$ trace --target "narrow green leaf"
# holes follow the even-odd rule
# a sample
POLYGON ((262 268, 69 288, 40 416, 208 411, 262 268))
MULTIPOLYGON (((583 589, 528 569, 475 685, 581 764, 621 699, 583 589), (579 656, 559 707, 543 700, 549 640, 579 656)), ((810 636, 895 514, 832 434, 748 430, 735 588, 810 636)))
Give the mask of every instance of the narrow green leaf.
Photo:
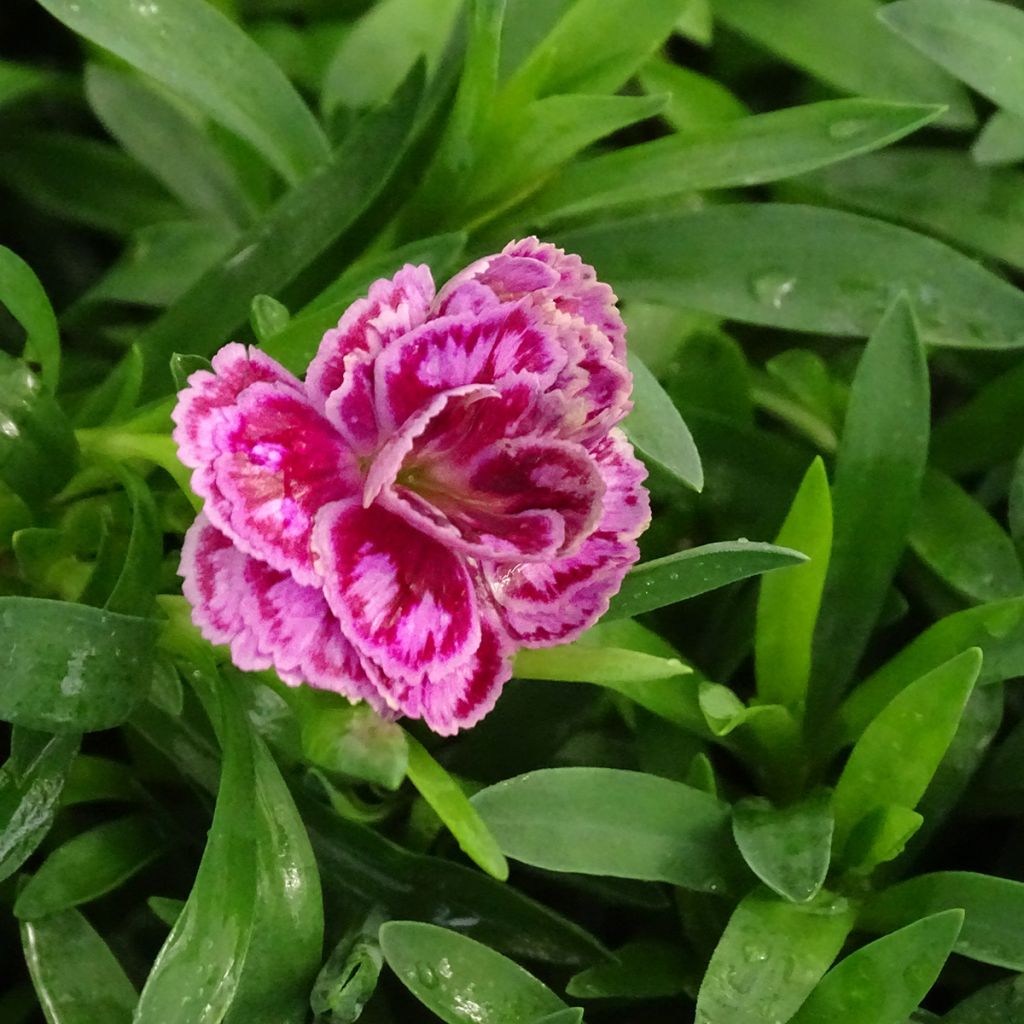
POLYGON ((711 206, 691 212, 650 215, 565 231, 558 240, 566 249, 581 253, 615 289, 621 298, 699 309, 732 319, 788 329, 848 336, 867 336, 901 292, 913 299, 924 339, 931 344, 963 348, 1017 348, 1024 345, 1024 298, 1018 290, 981 267, 974 261, 932 239, 886 223, 835 210, 794 205, 759 203, 711 206))
POLYGON ((687 675, 693 670, 675 658, 667 658, 642 652, 613 647, 593 647, 589 645, 570 644, 546 649, 523 649, 518 652, 515 663, 515 674, 521 678, 559 680, 571 682, 585 682, 616 688, 621 685, 667 679, 687 675))
POLYGON ((805 700, 811 667, 812 642, 832 547, 832 506, 827 474, 819 457, 810 466, 776 539, 778 546, 804 551, 810 561, 779 573, 770 574, 761 581, 755 633, 755 665, 759 700, 799 709, 805 700))
POLYGON ((1003 108, 1024 117, 1024 74, 1019 66, 1024 54, 1024 13, 1007 4, 985 0, 901 0, 883 7, 879 16, 883 23, 933 61, 1003 108))
POLYGON ((109 728, 122 722, 146 693, 152 669, 155 634, 153 621, 86 606, 28 597, 0 597, 0 675, 5 681, 0 690, 0 718, 18 725, 55 732, 87 732, 109 728))
POLYGON ((200 355, 209 355, 246 319, 253 294, 277 294, 338 237, 357 218, 382 189, 401 156, 419 98, 415 82, 406 85, 392 104, 361 121, 343 147, 317 173, 289 192, 251 230, 243 234, 229 259, 208 271, 138 339, 146 360, 146 396, 168 390, 167 361, 187 337, 190 350, 200 355))
POLYGON ((31 65, 5 60, 0 62, 0 109, 17 104, 23 100, 57 91, 64 86, 63 79, 51 71, 31 65))
POLYGON ((681 947, 664 942, 640 940, 615 950, 614 960, 600 962, 573 976, 566 985, 567 995, 580 999, 613 998, 643 999, 672 997, 686 993, 691 983, 694 966, 690 955, 681 947))
POLYGON ((903 550, 918 498, 928 450, 929 424, 929 381, 925 357, 909 304, 902 298, 892 307, 869 340, 855 374, 835 470, 833 488, 834 542, 814 639, 814 664, 810 701, 824 707, 837 700, 856 669, 877 620, 903 550))
POLYGON ((489 874, 502 881, 508 879, 508 865, 497 842, 459 785, 411 734, 405 733, 409 749, 408 772, 409 780, 454 836, 465 854, 489 874))
POLYGON ((792 1020, 792 1024, 903 1024, 931 988, 951 951, 964 919, 963 911, 951 910, 925 917, 850 954, 826 975, 792 1020))
POLYGON ((351 1024, 358 1018, 377 987, 383 962, 383 955, 376 935, 381 921, 372 913, 368 919, 342 937, 320 971, 310 994, 310 1006, 319 1021, 322 1017, 324 1024, 351 1024))
POLYGON ((40 366, 40 378, 51 393, 56 393, 59 382, 61 347, 56 318, 45 291, 31 268, 10 249, 0 245, 0 303, 24 328, 26 335, 25 357, 37 361, 40 366))
POLYGON ((1018 596, 1024 593, 1024 573, 1013 542, 1003 529, 984 507, 947 476, 931 469, 924 477, 920 501, 908 539, 912 550, 949 585, 973 601, 982 602, 1018 596))
POLYGON ((502 782, 476 793, 472 802, 508 857, 551 870, 669 882, 690 889, 712 892, 727 888, 735 878, 738 864, 730 836, 728 807, 709 795, 676 782, 641 773, 602 768, 557 768, 534 771, 502 782))
POLYGON ((691 192, 758 185, 800 174, 888 145, 936 119, 942 108, 852 99, 821 102, 705 126, 698 130, 670 136, 581 160, 567 168, 532 204, 526 215, 542 223, 625 204, 660 199, 691 192))
POLYGON ((981 667, 982 655, 978 648, 971 648, 909 685, 886 706, 865 730, 852 751, 835 788, 833 803, 836 822, 835 845, 840 852, 857 822, 879 807, 894 803, 912 810, 921 798, 952 739, 981 667))
POLYGON ((843 850, 843 860, 847 869, 856 874, 869 874, 878 866, 894 859, 902 853, 908 843, 918 832, 924 820, 921 814, 899 804, 884 804, 875 807, 861 818, 852 830, 843 850))
POLYGON ((53 851, 19 893, 14 906, 14 914, 22 920, 32 920, 69 909, 97 898, 115 889, 159 855, 166 845, 149 817, 140 815, 117 819, 97 826, 72 838, 53 851))
POLYGON ((822 81, 844 92, 892 100, 939 103, 949 106, 947 121, 951 126, 971 126, 975 115, 968 97, 957 82, 892 35, 877 21, 878 0, 836 0, 824 7, 815 0, 788 0, 785 9, 755 0, 713 0, 714 14, 728 25, 785 60, 804 69, 822 81))
POLYGON ((734 838, 749 867, 774 892, 792 902, 805 903, 816 896, 824 883, 830 863, 834 822, 830 799, 828 793, 818 793, 786 807, 776 808, 763 798, 747 798, 734 804, 732 825, 734 838))
POLYGON ((1014 975, 983 986, 941 1018, 943 1024, 990 1024, 997 1021, 1003 1024, 1018 1024, 1024 995, 1024 976, 1014 975))
POLYGON ((57 914, 21 924, 21 934, 26 964, 48 1024, 129 1024, 138 998, 135 989, 106 943, 79 911, 73 909, 57 914))
POLYGON ((293 182, 305 176, 328 158, 327 140, 312 114, 277 65, 242 30, 211 5, 193 0, 161 0, 157 3, 141 3, 128 0, 77 2, 73 0, 39 0, 42 6, 72 30, 113 53, 205 110, 211 117, 252 144, 286 179, 293 182))
POLYGON ((131 506, 132 517, 131 528, 121 570, 104 606, 109 611, 123 614, 144 615, 150 612, 158 583, 160 566, 163 555, 163 535, 154 498, 147 484, 139 477, 128 469, 115 464, 115 473, 122 484, 131 506))
POLYGON ((1008 111, 996 110, 990 117, 977 137, 971 150, 971 154, 976 163, 982 166, 998 166, 1018 163, 1024 159, 1024 120, 1008 111))
POLYGON ((662 115, 677 132, 696 132, 724 121, 731 121, 745 116, 748 112, 746 106, 720 82, 675 63, 660 55, 655 55, 642 67, 637 76, 645 91, 653 95, 668 94, 671 98, 662 115))
POLYGON ((866 930, 883 931, 903 925, 924 915, 959 907, 966 915, 954 948, 957 953, 973 959, 1018 971, 1024 970, 1024 937, 1021 933, 1020 922, 1024 913, 1024 883, 982 874, 952 871, 920 875, 880 892, 869 901, 859 922, 866 930))
POLYGON ((678 602, 750 577, 805 561, 806 557, 800 552, 764 543, 739 540, 705 545, 638 564, 627 575, 619 592, 613 599, 605 620, 630 617, 678 602))
POLYGON ((642 456, 653 461, 685 485, 699 492, 703 488, 704 478, 699 455, 691 434, 678 410, 657 379, 637 355, 631 350, 628 354, 629 367, 633 376, 633 409, 623 422, 622 426, 633 445, 642 456))
POLYGON ((252 219, 253 210, 231 167, 213 142, 196 122, 145 82, 140 76, 98 63, 91 63, 86 67, 84 81, 86 96, 97 117, 119 144, 157 179, 189 210, 240 226, 252 219))
POLYGON ((72 761, 60 801, 61 806, 65 807, 100 801, 136 802, 142 794, 129 768, 122 762, 96 755, 80 754, 72 761))
POLYGON ((380 929, 381 948, 387 963, 417 999, 448 1024, 517 1024, 564 1009, 565 1005, 551 990, 514 962, 484 945, 459 934, 434 925, 409 921, 390 921, 380 929))
POLYGON ((811 904, 793 904, 759 889, 746 896, 733 913, 712 956, 697 999, 696 1021, 706 1024, 726 1020, 733 1024, 762 1024, 766 1021, 789 1019, 837 956, 854 922, 855 910, 847 899, 824 892, 811 904))
POLYGON ((43 840, 52 824, 70 766, 78 750, 79 736, 72 734, 44 737, 32 736, 32 751, 19 758, 19 744, 29 736, 29 731, 16 727, 11 732, 12 757, 0 769, 0 881, 9 877, 22 865, 43 840))
POLYGON ((917 679, 973 646, 981 651, 984 659, 977 685, 987 685, 1024 674, 1024 599, 1013 599, 983 605, 951 615, 932 625, 862 683, 851 693, 840 709, 837 742, 841 745, 857 738, 871 721, 901 692, 917 679))

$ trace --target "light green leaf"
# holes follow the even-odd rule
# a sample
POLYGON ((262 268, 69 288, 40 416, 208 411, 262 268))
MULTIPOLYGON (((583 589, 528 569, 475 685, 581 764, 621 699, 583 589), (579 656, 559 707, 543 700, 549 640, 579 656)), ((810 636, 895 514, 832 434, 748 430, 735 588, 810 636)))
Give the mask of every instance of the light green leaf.
POLYGON ((983 166, 1000 166, 1006 164, 1018 163, 1024 159, 1024 119, 1006 111, 996 110, 990 117, 977 137, 970 153, 977 164, 983 166))
POLYGON ((920 501, 908 538, 911 549, 949 585, 974 602, 992 601, 1024 594, 1024 574, 1013 541, 984 507, 947 476, 935 470, 929 470, 923 481, 920 501))
POLYGON ((956 81, 884 29, 877 19, 879 0, 836 0, 824 6, 816 0, 787 0, 785 8, 758 0, 713 0, 714 14, 726 24, 787 61, 844 92, 899 101, 941 103, 950 107, 946 120, 950 126, 970 127, 976 119, 969 99, 956 81))
POLYGON ((843 859, 848 870, 856 874, 869 874, 878 866, 896 858, 902 853, 908 843, 918 832, 924 821, 922 815, 899 804, 886 804, 875 807, 861 818, 852 830, 843 851, 843 859))
POLYGON ((138 998, 135 989, 106 943, 79 911, 72 909, 57 914, 21 924, 21 935, 25 958, 34 987, 49 1024, 129 1024, 138 998))
POLYGON ((675 63, 660 55, 655 55, 639 70, 638 77, 645 91, 652 95, 669 94, 670 100, 662 115, 677 132, 695 132, 718 123, 744 117, 748 112, 746 106, 720 82, 675 63))
POLYGON ((791 902, 805 903, 816 896, 824 883, 830 862, 834 821, 829 794, 821 792, 785 807, 776 808, 763 798, 747 798, 735 803, 733 810, 733 832, 735 840, 749 867, 770 889, 791 902))
POLYGON ((731 1024, 762 1024, 766 1021, 788 1020, 834 960, 854 923, 855 909, 847 899, 825 892, 809 904, 795 905, 759 889, 746 896, 733 913, 712 956, 697 999, 696 1021, 706 1024, 727 1021, 731 1024))
POLYGON ((561 218, 630 203, 659 199, 696 191, 750 186, 794 176, 889 144, 936 119, 940 108, 853 99, 821 102, 705 126, 697 130, 627 147, 572 164, 531 206, 526 215, 542 225, 561 218))
POLYGON ((811 668, 812 642, 832 547, 832 507, 827 475, 820 457, 814 461, 805 476, 776 539, 779 546, 800 550, 808 556, 809 561, 780 573, 768 574, 761 582, 755 633, 755 665, 759 700, 780 704, 802 710, 811 668))
POLYGON ((613 599, 605 620, 630 617, 678 602, 750 577, 805 561, 806 557, 800 552, 760 542, 741 541, 723 542, 705 545, 641 563, 633 568, 624 580, 621 589, 613 599))
POLYGON ((405 733, 409 750, 408 773, 409 780, 454 836, 463 852, 489 874, 503 881, 508 878, 508 865, 495 839, 459 785, 411 734, 405 733))
POLYGON ((40 365, 40 378, 51 393, 55 393, 59 383, 61 348, 57 321, 45 291, 31 268, 10 249, 0 245, 0 304, 19 322, 26 332, 26 358, 37 360, 40 365))
POLYGON ((253 298, 250 308, 250 324, 259 344, 263 345, 267 339, 280 332, 286 328, 290 320, 290 313, 285 305, 271 296, 259 294, 253 298))
POLYGON ((699 309, 744 322, 824 334, 867 336, 901 292, 913 299, 924 339, 931 344, 963 348, 1017 348, 1024 345, 1024 296, 1014 287, 982 268, 976 262, 936 241, 895 226, 840 211, 794 205, 759 203, 709 206, 694 212, 657 214, 565 231, 558 240, 567 250, 579 252, 615 290, 619 297, 699 309))
POLYGON ((964 919, 962 911, 952 910, 921 919, 852 953, 827 974, 792 1020, 792 1024, 903 1024, 931 988, 950 953, 964 919))
POLYGON ((868 726, 854 747, 836 785, 833 800, 836 822, 835 845, 840 853, 856 824, 875 809, 893 803, 913 810, 923 795, 952 739, 981 667, 982 655, 978 648, 971 648, 908 686, 890 702, 868 726))
POLYGON ((693 670, 679 660, 621 648, 576 643, 541 649, 521 649, 516 656, 515 673, 519 678, 561 680, 572 682, 587 682, 617 688, 621 685, 674 678, 690 674, 693 670))
POLYGON ((677 782, 642 773, 602 768, 552 768, 527 773, 482 790, 471 800, 508 857, 550 870, 668 882, 690 889, 712 892, 727 888, 741 870, 731 839, 727 806, 705 793, 677 782))
POLYGON ((565 1004, 547 987, 517 964, 481 943, 435 925, 410 921, 392 921, 384 924, 380 931, 381 948, 388 964, 407 988, 430 1010, 449 1024, 519 1024, 566 1009, 565 1004))
POLYGON ((634 446, 641 455, 651 460, 692 489, 699 491, 703 488, 703 472, 699 455, 690 432, 679 412, 656 378, 636 354, 630 350, 628 354, 629 367, 633 376, 633 394, 634 408, 622 423, 622 427, 634 446))
POLYGON ((30 920, 61 912, 100 897, 116 888, 159 855, 166 845, 149 817, 140 815, 117 819, 97 826, 70 839, 51 853, 19 893, 14 906, 14 915, 23 920, 30 920))
POLYGON ((836 701, 852 677, 881 611, 904 547, 918 497, 928 450, 930 407, 927 365, 911 308, 902 298, 889 311, 866 345, 854 378, 834 474, 832 497, 835 526, 831 557, 814 638, 814 665, 809 701, 813 709, 836 701))
POLYGON ((197 0, 160 0, 151 3, 134 0, 38 0, 43 7, 78 34, 111 51, 131 65, 197 105, 224 126, 248 141, 288 180, 295 183, 327 159, 327 141, 315 118, 276 64, 242 30, 211 5, 197 0))

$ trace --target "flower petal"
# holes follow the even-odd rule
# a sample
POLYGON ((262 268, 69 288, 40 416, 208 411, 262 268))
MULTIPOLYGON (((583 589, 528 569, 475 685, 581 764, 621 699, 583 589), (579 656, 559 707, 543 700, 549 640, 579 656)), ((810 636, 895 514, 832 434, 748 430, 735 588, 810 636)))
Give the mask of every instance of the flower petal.
POLYGON ((242 392, 218 440, 219 453, 213 463, 214 477, 209 487, 204 479, 198 492, 207 500, 206 511, 211 521, 246 552, 276 568, 291 572, 300 583, 317 584, 309 544, 314 514, 324 504, 357 493, 360 483, 354 456, 328 422, 308 404, 304 396, 282 385, 259 382, 242 392))
POLYGON ((376 359, 375 378, 378 421, 388 434, 392 433, 437 394, 470 384, 510 385, 517 380, 528 381, 536 391, 544 391, 554 383, 567 361, 567 355, 552 331, 543 325, 522 306, 509 304, 478 317, 462 316, 445 317, 430 321, 390 346, 376 359))
POLYGON ((486 563, 483 568, 504 625, 514 639, 526 646, 544 646, 573 639, 603 616, 627 571, 640 555, 635 541, 650 520, 649 498, 642 484, 647 472, 620 430, 614 430, 591 450, 605 483, 602 519, 575 555, 547 563, 510 564, 486 563))
POLYGON ((468 664, 480 644, 480 624, 476 595, 463 559, 380 506, 363 510, 359 501, 342 501, 325 506, 318 515, 312 539, 328 602, 341 624, 343 631, 364 658, 372 659, 386 675, 408 680, 448 673, 468 664))
POLYGON ((371 285, 367 297, 358 300, 346 310, 335 329, 327 331, 307 372, 306 386, 311 402, 322 411, 328 398, 345 380, 350 363, 347 358, 352 353, 366 353, 372 358, 393 341, 426 321, 436 289, 428 266, 407 264, 391 279, 381 279, 371 285))

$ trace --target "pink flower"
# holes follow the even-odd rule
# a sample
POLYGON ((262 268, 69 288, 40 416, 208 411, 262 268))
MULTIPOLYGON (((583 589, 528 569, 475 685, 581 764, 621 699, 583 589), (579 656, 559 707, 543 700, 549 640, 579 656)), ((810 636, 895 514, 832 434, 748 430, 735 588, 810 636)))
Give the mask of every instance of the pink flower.
POLYGON ((601 616, 639 552, 635 540, 650 520, 643 468, 617 425, 630 408, 624 332, 612 292, 581 259, 531 237, 466 268, 436 294, 429 268, 407 265, 390 280, 380 280, 325 335, 303 383, 257 349, 230 343, 213 358, 213 372, 194 372, 174 411, 176 444, 206 507, 185 538, 180 570, 195 622, 210 641, 229 644, 233 661, 242 669, 274 668, 285 681, 333 690, 385 712, 421 718, 436 732, 447 735, 474 724, 494 706, 518 646, 541 647, 572 640, 601 616))

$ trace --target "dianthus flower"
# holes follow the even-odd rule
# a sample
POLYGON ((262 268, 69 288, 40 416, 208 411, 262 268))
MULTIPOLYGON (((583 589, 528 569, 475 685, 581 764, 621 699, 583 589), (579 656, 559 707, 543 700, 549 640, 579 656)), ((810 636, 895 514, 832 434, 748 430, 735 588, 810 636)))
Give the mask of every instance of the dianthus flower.
POLYGON ((599 619, 638 554, 636 539, 650 521, 644 469, 617 424, 631 407, 624 329, 612 292, 580 258, 530 237, 467 267, 437 293, 428 267, 406 265, 390 280, 378 280, 324 336, 303 383, 258 349, 230 343, 215 355, 212 369, 193 373, 174 410, 175 441, 205 507, 185 537, 180 570, 196 624, 210 641, 227 645, 239 669, 274 669, 289 684, 305 683, 368 702, 381 713, 419 718, 445 736, 475 723, 493 707, 519 647, 544 647, 573 639, 599 619))

